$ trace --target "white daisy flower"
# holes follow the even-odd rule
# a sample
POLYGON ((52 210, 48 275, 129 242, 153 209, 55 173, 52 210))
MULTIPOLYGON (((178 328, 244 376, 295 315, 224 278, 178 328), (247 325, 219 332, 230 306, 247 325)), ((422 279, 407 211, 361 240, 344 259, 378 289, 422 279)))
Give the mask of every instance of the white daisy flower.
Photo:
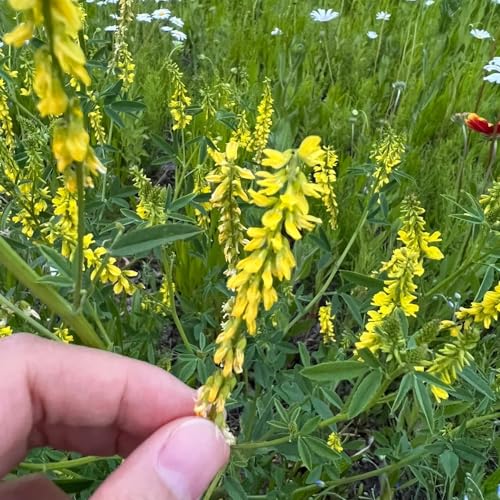
POLYGON ((391 14, 387 12, 383 11, 379 11, 376 15, 376 20, 385 21, 389 21, 391 14))
POLYGON ((271 31, 271 35, 274 36, 279 36, 283 34, 282 30, 280 28, 276 27, 271 31))
POLYGON ((144 22, 151 23, 153 18, 152 17, 149 13, 140 13, 136 15, 136 20, 139 22, 144 22))
POLYGON ((425 0, 424 5, 427 7, 432 5, 436 2, 433 0, 425 0))
POLYGON ((170 26, 161 26, 160 29, 160 31, 165 32, 172 32, 173 30, 174 29, 170 26))
POLYGON ((184 25, 184 21, 178 17, 174 16, 173 16, 171 17, 170 17, 169 21, 176 26, 182 28, 184 25))
POLYGON ((171 11, 168 9, 157 9, 151 14, 153 19, 160 20, 165 20, 169 19, 171 15, 171 11))
POLYGON ((116 25, 109 25, 111 26, 106 26, 104 29, 104 31, 109 32, 116 32, 118 30, 118 26, 116 25))
POLYGON ((120 18, 121 17, 117 14, 112 14, 114 13, 110 14, 110 18, 112 18, 114 20, 119 20, 120 18))
POLYGON ((484 77, 484 80, 493 83, 500 84, 500 57, 498 56, 492 59, 488 64, 484 66, 485 70, 492 73, 484 77))
POLYGON ((373 31, 368 31, 367 33, 367 37, 370 39, 376 39, 378 36, 377 32, 373 31))
POLYGON ((498 5, 500 5, 500 0, 492 0, 492 3, 498 5))
POLYGON ((320 9, 313 10, 310 14, 310 16, 314 22, 328 22, 339 17, 341 13, 331 10, 333 9, 323 9, 319 8, 320 9))
POLYGON ((491 37, 491 35, 488 31, 480 29, 473 28, 475 29, 471 29, 470 34, 477 39, 482 39, 480 40, 486 39, 490 39, 491 37))
POLYGON ((4 45, 4 44, 0 39, 0 47, 1 49, 4 45))
POLYGON ((187 39, 187 35, 183 32, 178 30, 173 29, 170 33, 172 37, 173 38, 177 41, 182 42, 186 40, 187 39))

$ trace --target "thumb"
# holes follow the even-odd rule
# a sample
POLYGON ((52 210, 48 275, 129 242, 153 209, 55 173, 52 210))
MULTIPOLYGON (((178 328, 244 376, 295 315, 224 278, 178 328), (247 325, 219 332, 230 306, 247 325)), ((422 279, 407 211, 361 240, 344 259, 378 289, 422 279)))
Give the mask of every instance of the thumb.
POLYGON ((192 500, 200 498, 218 471, 225 465, 229 458, 229 448, 220 431, 211 421, 198 417, 189 417, 176 420, 160 428, 137 448, 123 463, 117 470, 113 472, 95 493, 91 500, 127 499, 142 500, 192 500))

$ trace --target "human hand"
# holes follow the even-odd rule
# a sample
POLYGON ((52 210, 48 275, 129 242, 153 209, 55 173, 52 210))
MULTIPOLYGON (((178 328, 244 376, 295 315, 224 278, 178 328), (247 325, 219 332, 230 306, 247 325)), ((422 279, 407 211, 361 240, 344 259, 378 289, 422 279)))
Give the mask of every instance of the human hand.
MULTIPOLYGON (((200 497, 212 479, 229 459, 229 449, 217 427, 207 420, 193 416, 195 392, 171 375, 151 365, 106 352, 48 341, 26 334, 17 334, 0 341, 0 479, 22 460, 30 448, 47 445, 58 449, 75 451, 85 454, 109 456, 117 454, 128 458, 104 482, 93 495, 92 500, 186 500, 200 497)), ((66 495, 44 477, 39 475, 0 483, 0 500, 54 500, 67 499, 66 495)))

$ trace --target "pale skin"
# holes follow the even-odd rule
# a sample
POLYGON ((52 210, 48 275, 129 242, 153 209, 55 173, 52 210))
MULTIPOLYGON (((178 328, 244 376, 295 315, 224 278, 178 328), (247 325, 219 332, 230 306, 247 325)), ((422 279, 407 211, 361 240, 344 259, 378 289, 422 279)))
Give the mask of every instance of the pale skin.
MULTIPOLYGON (((92 455, 112 456, 118 454, 127 458, 103 483, 93 495, 92 500, 186 500, 199 498, 229 458, 229 449, 221 434, 211 422, 193 415, 195 391, 164 371, 148 364, 109 353, 83 347, 65 345, 26 334, 16 334, 0 340, 0 478, 9 473, 26 455, 31 448, 45 446, 92 455)), ((0 500, 60 500, 69 498, 43 475, 30 475, 23 478, 0 482, 0 500)))

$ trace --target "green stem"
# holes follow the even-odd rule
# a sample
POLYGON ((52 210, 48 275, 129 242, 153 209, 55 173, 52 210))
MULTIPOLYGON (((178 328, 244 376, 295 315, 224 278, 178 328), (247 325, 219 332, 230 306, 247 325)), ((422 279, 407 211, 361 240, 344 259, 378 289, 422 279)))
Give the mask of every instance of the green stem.
POLYGON ((347 413, 340 413, 336 415, 327 419, 326 419, 319 423, 318 428, 324 428, 339 422, 345 421, 348 418, 347 413))
POLYGON ((21 462, 18 467, 26 470, 37 471, 44 471, 65 469, 69 469, 105 460, 114 459, 122 459, 118 456, 107 457, 93 456, 87 456, 72 460, 66 460, 57 462, 45 463, 38 464, 38 463, 21 462))
POLYGON ((203 497, 203 500, 210 500, 212 497, 216 489, 219 482, 225 473, 226 467, 224 467, 224 468, 220 470, 210 484, 203 497))
MULTIPOLYGON (((464 428, 469 429, 481 425, 482 423, 497 419, 500 419, 500 411, 495 413, 489 414, 473 418, 467 421, 464 428)), ((461 426, 455 428, 451 431, 451 435, 456 435, 461 428, 461 426)))
POLYGON ((0 304, 11 310, 12 312, 16 314, 32 327, 36 330, 42 335, 52 340, 61 341, 61 339, 56 335, 36 321, 30 316, 23 311, 1 294, 0 295, 0 304))
POLYGON ((165 254, 165 251, 163 251, 163 262, 165 271, 167 275, 168 288, 169 292, 170 302, 170 310, 173 319, 184 345, 189 353, 194 354, 194 351, 191 345, 181 322, 177 313, 175 302, 175 294, 173 284, 173 275, 172 270, 173 264, 173 260, 169 263, 165 254))
MULTIPOLYGON (((335 487, 365 480, 377 476, 390 474, 416 461, 429 452, 425 449, 421 449, 393 464, 360 474, 343 478, 326 483, 327 489, 320 492, 323 494, 328 492, 335 487)), ((300 495, 307 495, 313 493, 317 493, 320 488, 316 485, 310 485, 296 490, 293 494, 293 498, 296 498, 300 495)))
POLYGON ((232 448, 234 450, 252 450, 262 448, 266 448, 276 446, 282 444, 288 443, 292 441, 292 438, 288 435, 282 437, 267 441, 262 441, 250 442, 233 445, 232 448))
POLYGON ((71 328, 85 345, 104 349, 105 347, 102 341, 98 336, 91 325, 82 314, 73 310, 72 306, 53 289, 49 286, 40 282, 40 278, 22 258, 14 251, 3 237, 0 237, 0 262, 8 271, 12 273, 17 280, 31 291, 31 293, 58 315, 67 326, 71 328))
POLYGON ((81 304, 81 293, 83 278, 83 267, 84 263, 83 246, 83 242, 85 230, 84 217, 84 205, 85 201, 84 186, 84 181, 83 166, 79 163, 76 168, 77 194, 78 211, 77 232, 77 245, 75 257, 76 261, 74 300, 73 304, 75 311, 79 311, 81 304))
MULTIPOLYGON (((435 285, 432 289, 425 293, 424 298, 432 297, 433 295, 444 287, 452 283, 462 275, 477 258, 478 258, 483 247, 483 243, 487 232, 483 231, 482 235, 478 237, 478 242, 475 251, 471 252, 471 255, 463 261, 462 265, 454 272, 450 274, 444 279, 435 285)), ((470 232, 466 240, 467 242, 470 236, 470 232)))
POLYGON ((360 219, 357 226, 351 236, 351 237, 339 258, 335 264, 320 290, 316 294, 309 302, 305 308, 297 314, 293 320, 284 328, 284 334, 288 333, 291 329, 301 318, 312 310, 328 289, 330 285, 348 254, 367 219, 369 208, 369 202, 368 202, 360 219))

